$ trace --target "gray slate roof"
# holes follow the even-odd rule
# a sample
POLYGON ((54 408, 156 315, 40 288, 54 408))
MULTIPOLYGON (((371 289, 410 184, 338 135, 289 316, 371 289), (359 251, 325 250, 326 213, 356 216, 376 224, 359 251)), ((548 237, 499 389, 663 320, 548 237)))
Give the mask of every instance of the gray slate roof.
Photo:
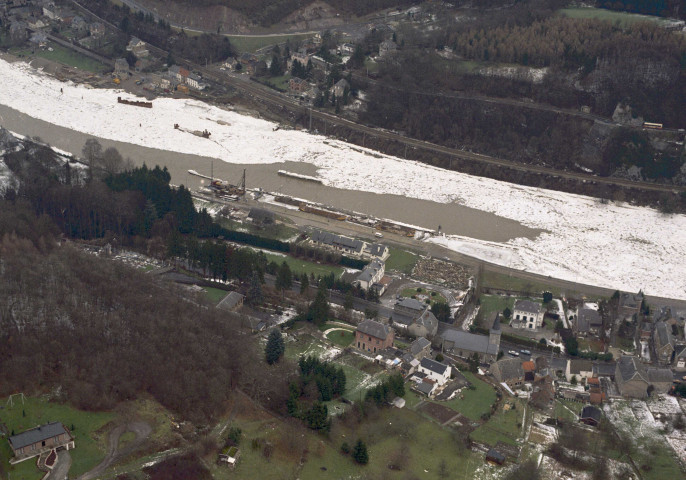
POLYGON ((381 244, 376 243, 368 246, 368 248, 370 255, 374 256, 379 257, 383 256, 385 249, 386 251, 386 246, 381 244))
POLYGON ((517 358, 510 359, 501 359, 491 366, 491 371, 498 382, 505 382, 509 380, 523 378, 524 374, 521 359, 517 358))
POLYGON ((602 417, 601 411, 596 407, 588 405, 584 407, 580 415, 580 419, 585 419, 589 418, 595 420, 596 422, 600 422, 602 417))
POLYGON ((617 363, 617 368, 621 376, 622 381, 625 382, 635 378, 645 381, 646 383, 650 383, 648 379, 646 370, 642 363, 635 357, 631 356, 621 356, 617 363))
POLYGON ((386 339, 388 334, 392 330, 389 326, 373 320, 364 320, 357 326, 357 330, 364 334, 372 336, 376 338, 382 339, 386 339))
POLYGON ((615 375, 616 364, 612 363, 601 363, 593 363, 593 375, 597 377, 603 376, 607 376, 611 377, 615 375))
POLYGON ((435 384, 434 383, 426 382, 421 382, 416 385, 415 388, 422 393, 423 393, 428 396, 434 388, 435 384))
POLYGON ((410 352, 412 355, 416 355, 422 351, 432 343, 424 337, 418 337, 410 346, 410 352))
POLYGON ((658 339, 660 347, 662 347, 668 344, 673 345, 673 341, 670 330, 668 326, 665 322, 661 321, 655 324, 655 334, 658 339))
POLYGON ((231 310, 236 307, 236 305, 245 297, 238 292, 232 291, 223 298, 217 306, 216 308, 227 310, 231 310))
POLYGON ((647 368, 647 375, 649 382, 654 383, 673 383, 673 375, 670 369, 664 368, 647 368))
POLYGON ((583 332, 588 332, 591 327, 597 327, 602 325, 602 320, 597 310, 586 308, 580 308, 577 313, 577 327, 578 331, 583 332))
POLYGON ((436 361, 429 358, 423 358, 420 363, 421 367, 425 368, 436 373, 440 375, 444 375, 448 367, 448 366, 442 363, 436 361))
POLYGON ((484 354, 498 355, 498 346, 489 343, 489 337, 484 335, 478 335, 459 330, 450 329, 444 332, 440 336, 443 338, 444 342, 452 342, 454 345, 453 350, 467 350, 484 354))
POLYGON ((332 246, 341 246, 353 250, 357 252, 361 252, 363 246, 363 242, 352 238, 333 234, 328 232, 324 232, 319 230, 314 230, 311 234, 311 240, 317 243, 321 243, 332 246))
POLYGON ((514 311, 521 311, 533 314, 539 314, 541 310, 541 304, 528 300, 517 300, 514 305, 514 311))
POLYGON ((411 298, 404 298, 395 304, 395 305, 419 311, 418 312, 422 311, 426 308, 426 304, 424 304, 415 299, 411 298))
POLYGON ((9 442, 15 450, 56 436, 67 432, 61 422, 52 422, 47 424, 46 424, 10 437, 9 438, 9 442))

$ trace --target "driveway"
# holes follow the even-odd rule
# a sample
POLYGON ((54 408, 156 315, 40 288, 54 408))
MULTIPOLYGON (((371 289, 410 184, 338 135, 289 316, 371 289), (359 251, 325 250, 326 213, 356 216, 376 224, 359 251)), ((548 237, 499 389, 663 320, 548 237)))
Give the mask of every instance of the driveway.
POLYGON ((71 466, 72 462, 71 456, 67 450, 62 450, 58 452, 55 466, 54 467, 45 478, 44 480, 67 480, 69 470, 71 466))

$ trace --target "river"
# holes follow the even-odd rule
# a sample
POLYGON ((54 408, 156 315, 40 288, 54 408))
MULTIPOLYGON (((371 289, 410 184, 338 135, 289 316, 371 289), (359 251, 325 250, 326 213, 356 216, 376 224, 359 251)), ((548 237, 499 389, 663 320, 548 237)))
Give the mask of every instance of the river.
MULTIPOLYGON (((446 204, 406 197, 400 192, 396 195, 373 193, 341 189, 278 175, 278 170, 286 170, 312 176, 316 176, 316 166, 300 162, 284 162, 269 164, 233 164, 199 155, 192 155, 161 150, 99 138, 104 148, 115 147, 125 157, 130 157, 135 165, 167 166, 174 184, 184 184, 193 190, 201 187, 201 179, 187 173, 190 168, 209 176, 212 170, 214 176, 236 184, 246 168, 246 183, 248 187, 259 187, 266 191, 274 191, 343 209, 394 220, 435 230, 440 225, 443 232, 449 235, 459 235, 487 241, 505 242, 518 237, 535 238, 542 230, 527 227, 516 221, 454 203, 446 204)), ((92 136, 36 119, 4 105, 0 105, 0 125, 16 133, 31 137, 39 137, 45 142, 60 149, 79 155, 86 140, 92 136)))

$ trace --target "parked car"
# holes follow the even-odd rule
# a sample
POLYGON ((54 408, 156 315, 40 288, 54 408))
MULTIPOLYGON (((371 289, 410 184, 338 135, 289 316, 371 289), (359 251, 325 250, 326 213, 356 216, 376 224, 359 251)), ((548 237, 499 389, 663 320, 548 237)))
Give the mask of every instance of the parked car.
POLYGON ((530 356, 531 355, 531 351, 523 349, 519 351, 522 353, 520 354, 528 355, 530 356))
POLYGON ((509 350, 508 353, 509 355, 517 357, 519 356, 519 353, 513 350, 509 350))

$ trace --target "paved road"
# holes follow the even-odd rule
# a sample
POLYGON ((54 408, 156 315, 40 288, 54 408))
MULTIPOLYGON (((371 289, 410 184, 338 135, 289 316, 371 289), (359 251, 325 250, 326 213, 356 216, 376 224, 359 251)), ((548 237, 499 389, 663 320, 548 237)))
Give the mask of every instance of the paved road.
POLYGON ((56 463, 54 467, 44 479, 45 480, 67 480, 69 470, 71 466, 72 462, 71 456, 67 450, 62 450, 58 452, 56 463))

